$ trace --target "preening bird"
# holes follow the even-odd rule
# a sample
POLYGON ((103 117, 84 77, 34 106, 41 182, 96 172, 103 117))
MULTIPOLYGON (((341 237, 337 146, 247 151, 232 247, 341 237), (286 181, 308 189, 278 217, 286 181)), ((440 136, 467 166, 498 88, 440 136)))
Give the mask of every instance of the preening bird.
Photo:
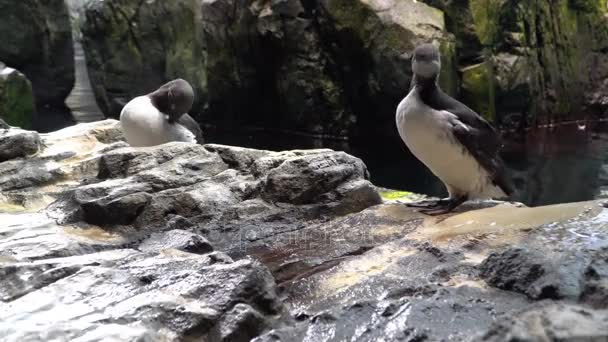
POLYGON ((128 102, 122 109, 120 116, 122 131, 128 143, 132 146, 153 146, 175 141, 203 143, 202 131, 199 125, 188 113, 192 107, 194 99, 194 91, 190 84, 182 79, 176 79, 165 84, 153 92, 146 95, 137 97, 128 102))

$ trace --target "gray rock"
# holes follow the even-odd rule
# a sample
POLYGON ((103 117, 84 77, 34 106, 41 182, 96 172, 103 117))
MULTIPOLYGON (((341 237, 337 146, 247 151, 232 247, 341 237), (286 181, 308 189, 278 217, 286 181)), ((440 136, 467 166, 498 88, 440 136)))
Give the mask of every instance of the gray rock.
POLYGON ((267 328, 267 324, 263 315, 247 304, 238 304, 222 318, 215 328, 217 330, 215 335, 211 335, 213 340, 224 342, 247 342, 258 335, 267 328))
POLYGON ((211 153, 201 145, 174 143, 150 148, 138 149, 131 148, 117 149, 104 154, 99 158, 97 182, 77 187, 63 200, 57 201, 54 206, 63 208, 68 214, 58 218, 64 222, 83 220, 88 223, 100 225, 128 225, 153 231, 171 229, 174 224, 199 227, 203 232, 231 232, 222 235, 219 247, 242 246, 244 234, 249 234, 251 225, 263 226, 266 234, 273 234, 274 229, 289 230, 298 224, 297 218, 311 219, 319 215, 341 215, 351 213, 381 202, 379 195, 367 180, 368 174, 365 166, 359 159, 343 153, 326 150, 277 152, 259 151, 215 145, 210 146, 211 153), (253 204, 257 198, 260 212, 250 216, 244 211, 234 227, 233 213, 243 200, 253 204), (293 213, 277 219, 277 212, 293 213), (224 160, 236 168, 231 170, 224 160), (272 227, 279 221, 283 222, 277 227, 272 227), (242 156, 237 162, 236 155, 242 156))
MULTIPOLYGON (((353 179, 369 179, 366 168, 362 161, 343 152, 329 152, 331 153, 313 154, 285 160, 274 168, 269 171, 262 186, 263 198, 274 201, 297 204, 307 204, 319 201, 319 196, 336 199, 336 195, 328 194, 340 185, 353 179)), ((261 158, 258 163, 266 163, 266 158, 261 158)), ((254 170, 260 170, 261 166, 253 165, 254 170)), ((379 196, 375 203, 380 203, 379 196)))
POLYGON ((495 339, 512 336, 535 341, 541 335, 583 339, 582 331, 599 340, 603 337, 607 304, 608 254, 607 209, 601 201, 531 208, 500 202, 470 203, 444 218, 428 217, 396 201, 382 203, 368 177, 365 165, 358 158, 329 150, 270 152, 224 146, 175 143, 146 148, 123 147, 116 120, 79 125, 40 137, 44 148, 33 156, 0 162, 0 176, 8 182, 0 197, 0 335, 9 341, 62 339, 90 341, 113 339, 151 340, 300 341, 450 340, 495 339), (46 182, 39 171, 24 172, 38 168, 50 174, 46 182), (9 177, 9 173, 28 176, 22 181, 9 177))
POLYGON ((243 148, 239 147, 214 144, 208 144, 204 147, 209 151, 218 153, 224 162, 230 167, 235 169, 244 171, 250 168, 255 161, 259 159, 274 154, 270 151, 266 151, 248 148, 243 148))
POLYGON ((7 129, 9 130, 0 131, 0 163, 11 159, 29 156, 38 152, 41 147, 41 143, 40 138, 37 132, 21 130, 19 129, 7 129))
MULTIPOLYGON (((31 205, 40 208, 41 203, 50 199, 47 195, 56 191, 61 193, 64 187, 69 185, 68 178, 75 177, 84 180, 88 177, 94 177, 98 172, 97 153, 109 152, 114 149, 124 146, 117 121, 101 121, 95 123, 72 126, 41 138, 41 144, 39 152, 30 158, 24 159, 13 159, 0 164, 0 189, 9 201, 16 205, 29 207, 31 205), (53 184, 55 188, 49 188, 45 191, 35 190, 53 184)), ((29 132, 16 129, 11 129, 7 131, 0 130, 0 137, 10 137, 18 132, 27 133, 27 136, 37 135, 37 132, 29 132)), ((19 145, 11 145, 6 151, 19 151, 19 145)))
POLYGON ((529 296, 534 299, 562 299, 564 295, 560 288, 562 283, 558 273, 558 266, 553 264, 554 261, 549 259, 543 254, 518 248, 514 248, 501 253, 496 253, 492 254, 480 265, 481 275, 487 282, 493 286, 506 290, 521 292, 529 296))
POLYGON ((546 299, 561 299, 578 300, 584 297, 586 302, 597 307, 608 307, 605 287, 598 283, 596 279, 603 279, 608 276, 608 269, 603 261, 608 255, 608 250, 597 250, 569 252, 564 250, 556 251, 546 248, 535 251, 522 247, 517 248, 510 248, 502 252, 492 253, 480 266, 480 276, 491 285, 505 290, 523 293, 535 300, 546 299))
MULTIPOLYGON (((27 77, 17 70, 12 68, 6 67, 0 60, 0 118, 6 120, 10 125, 20 127, 24 129, 29 129, 32 125, 33 116, 35 112, 35 104, 32 86, 27 77)), ((0 126, 0 128, 9 128, 5 127, 0 126)))
MULTIPOLYGON (((43 340, 59 337, 63 339, 92 341, 105 340, 113 336, 172 340, 195 339, 205 339, 224 314, 243 305, 258 311, 259 316, 276 313, 280 306, 271 276, 265 268, 258 263, 249 260, 216 262, 216 258, 185 253, 169 254, 145 254, 134 252, 125 257, 110 259, 106 256, 97 255, 82 256, 93 264, 80 265, 77 257, 49 260, 37 263, 41 267, 54 270, 53 275, 43 272, 45 282, 39 282, 38 289, 17 297, 4 297, 5 305, 0 313, 1 320, 0 332, 6 341, 43 340), (22 319, 23 309, 28 311, 27 321, 22 319)), ((32 266, 18 263, 10 265, 0 265, 4 274, 7 269, 23 278, 32 266)), ((109 255, 120 251, 104 252, 109 255)))
POLYGON ((560 341, 605 341, 608 337, 608 310, 593 310, 579 305, 561 304, 549 304, 504 317, 497 321, 478 341, 547 341, 551 340, 560 341))
POLYGON ((21 1, 1 0, 0 5, 0 32, 5 38, 0 48, 0 60, 9 66, 19 70, 25 74, 32 84, 37 106, 39 108, 49 105, 62 107, 74 84, 74 58, 72 38, 72 31, 68 7, 64 0, 51 0, 47 1, 27 0, 21 1))
POLYGON ((204 254, 212 252, 213 248, 205 238, 199 235, 183 230, 172 230, 162 233, 157 233, 153 234, 139 245, 139 250, 146 252, 157 252, 162 250, 171 248, 191 253, 200 254, 204 254))

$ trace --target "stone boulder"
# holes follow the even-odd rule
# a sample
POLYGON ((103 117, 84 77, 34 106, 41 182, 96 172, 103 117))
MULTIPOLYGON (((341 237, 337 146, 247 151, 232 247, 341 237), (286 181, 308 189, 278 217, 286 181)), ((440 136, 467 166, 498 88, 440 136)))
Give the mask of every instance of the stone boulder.
POLYGON ((21 1, 1 0, 0 5, 0 34, 4 37, 0 49, 0 60, 9 66, 19 70, 25 74, 32 84, 37 106, 39 108, 50 106, 63 108, 65 100, 69 94, 74 84, 74 58, 70 17, 68 8, 64 0, 51 0, 47 1, 27 0, 21 1))
MULTIPOLYGON (((10 160, 0 164, 0 188, 9 205, 34 206, 41 200, 56 199, 48 211, 62 223, 84 223, 133 232, 133 237, 143 233, 145 238, 156 232, 173 231, 172 235, 155 237, 148 248, 163 248, 159 240, 166 240, 167 246, 189 251, 207 249, 205 241, 199 241, 179 232, 186 230, 204 233, 211 245, 222 250, 243 251, 256 246, 266 237, 295 229, 304 222, 317 220, 322 217, 333 217, 358 211, 381 202, 378 193, 368 180, 369 176, 366 167, 361 160, 345 153, 328 150, 301 150, 274 152, 218 145, 205 145, 173 143, 147 148, 125 147, 117 120, 108 120, 100 122, 78 125, 46 135, 42 142, 45 147, 33 158, 10 160)), ((18 129, 8 129, 4 135, 11 137, 20 133, 18 129)))
MULTIPOLYGON (((41 140, 37 132, 21 130, 16 128, 4 127, 0 126, 0 163, 16 158, 26 157, 37 153, 41 147, 41 140)), ((0 188, 4 188, 1 185, 0 188)))
POLYGON ((11 158, 35 153, 32 158, 22 159, 13 159, 0 163, 0 208, 11 212, 15 210, 31 210, 35 211, 45 207, 55 198, 48 195, 56 192, 61 192, 62 187, 70 184, 70 179, 79 179, 80 183, 96 165, 90 160, 101 151, 109 151, 115 148, 127 146, 126 142, 120 140, 122 136, 119 123, 113 120, 97 122, 90 124, 83 124, 67 128, 39 138, 38 133, 11 128, 7 131, 0 129, 0 136, 4 137, 8 147, 2 151, 15 152, 11 158), (32 143, 15 145, 14 141, 32 141, 32 143), (34 141, 39 141, 39 149, 34 148, 34 141), (33 146, 29 151, 21 150, 27 146, 33 146))
MULTIPOLYGON (((220 341, 243 341, 257 336, 265 327, 259 322, 278 313, 281 308, 272 276, 264 266, 253 260, 234 261, 221 253, 192 254, 173 250, 161 252, 141 252, 116 246, 111 251, 91 252, 82 249, 82 254, 65 257, 48 258, 30 262, 22 261, 0 262, 0 300, 4 303, 0 314, 0 332, 6 341, 45 340, 56 338, 86 341, 115 340, 161 340, 208 339, 220 341), (213 339, 219 330, 224 339, 213 339), (237 335, 240 339, 229 339, 237 335), (28 317, 23 316, 24 309, 28 317)), ((21 256, 15 249, 9 249, 17 261, 21 256)))
MULTIPOLYGON (((273 278, 267 267, 247 256, 248 251, 273 246, 273 236, 300 229, 306 225, 357 211, 381 202, 379 195, 369 182, 367 170, 361 160, 341 152, 326 150, 271 152, 218 145, 173 143, 147 148, 128 148, 121 137, 119 123, 113 119, 100 122, 78 125, 42 136, 38 153, 34 156, 0 162, 0 300, 5 304, 0 312, 0 334, 9 341, 61 338, 88 341, 115 339, 249 341, 273 326, 284 310, 273 278), (218 250, 230 252, 237 260, 218 250)), ((9 138, 22 132, 14 127, 1 130, 9 138)))
POLYGON ((101 155, 98 162, 97 179, 66 192, 66 196, 52 205, 59 212, 64 213, 56 218, 65 223, 82 221, 103 226, 122 225, 149 232, 173 229, 195 229, 206 234, 214 246, 230 251, 245 249, 267 235, 274 235, 298 225, 298 220, 310 220, 320 215, 331 216, 347 214, 380 203, 380 197, 368 181, 365 165, 358 159, 341 152, 322 150, 279 152, 253 151, 248 154, 257 157, 248 168, 232 169, 222 158, 223 153, 233 155, 230 147, 213 145, 205 146, 191 144, 174 143, 147 149, 119 148, 101 155))
POLYGON ((131 98, 151 92, 168 81, 179 77, 188 80, 195 90, 195 114, 206 103, 207 89, 206 84, 205 51, 201 34, 201 0, 151 1, 121 0, 119 1, 89 1, 84 10, 81 29, 83 35, 82 40, 90 77, 97 103, 106 116, 117 118, 122 108, 131 98))
POLYGON ((31 84, 27 77, 17 70, 6 66, 0 61, 0 118, 4 119, 8 124, 26 129, 31 128, 33 115, 35 110, 35 103, 31 84))
MULTIPOLYGON (((491 340, 518 339, 541 340, 545 338, 605 340, 608 303, 608 261, 607 203, 596 201, 530 208, 512 203, 471 202, 442 217, 429 217, 402 204, 419 196, 384 192, 384 201, 367 179, 367 169, 360 159, 327 149, 274 152, 228 146, 175 143, 143 148, 128 147, 122 139, 118 121, 107 120, 40 135, 41 147, 36 155, 0 162, 0 333, 8 341, 63 339, 88 341, 109 340, 302 341, 369 340, 491 340)), ((4 132, 21 132, 13 127, 4 132)))
POLYGON ((489 331, 476 341, 545 341, 549 340, 570 341, 598 341, 605 340, 608 335, 608 310, 594 311, 582 306, 565 304, 550 304, 527 310, 502 319, 493 324, 489 331))

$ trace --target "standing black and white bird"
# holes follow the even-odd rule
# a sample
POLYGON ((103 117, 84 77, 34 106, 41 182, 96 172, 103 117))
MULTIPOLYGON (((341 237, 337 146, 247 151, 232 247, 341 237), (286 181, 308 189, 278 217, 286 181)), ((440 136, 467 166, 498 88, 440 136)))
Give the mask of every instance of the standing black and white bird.
POLYGON ((174 141, 203 143, 202 130, 196 121, 187 113, 192 108, 194 97, 194 92, 190 84, 182 79, 176 79, 165 84, 150 94, 134 98, 125 105, 120 114, 121 127, 127 141, 132 146, 152 146, 174 141))
POLYGON ((415 49, 412 60, 413 79, 409 94, 399 104, 396 113, 396 123, 400 136, 412 153, 434 173, 445 184, 450 198, 411 204, 409 206, 423 208, 422 212, 434 215, 450 212, 465 201, 473 199, 504 198, 511 194, 512 189, 506 174, 503 162, 498 154, 502 144, 496 131, 490 124, 471 109, 443 92, 438 85, 438 77, 441 67, 440 54, 437 48, 430 44, 422 44, 415 49))

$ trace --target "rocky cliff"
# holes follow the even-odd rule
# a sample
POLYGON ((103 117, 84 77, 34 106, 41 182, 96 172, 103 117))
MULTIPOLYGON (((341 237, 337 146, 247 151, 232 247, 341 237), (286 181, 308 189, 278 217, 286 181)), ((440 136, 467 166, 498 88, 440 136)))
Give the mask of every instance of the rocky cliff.
POLYGON ((82 341, 122 340, 297 341, 457 340, 462 341, 549 340, 602 340, 608 338, 608 259, 607 204, 599 201, 530 208, 508 203, 471 203, 452 215, 427 217, 401 204, 417 196, 386 191, 380 193, 369 183, 365 165, 358 158, 330 150, 303 150, 275 152, 227 146, 173 143, 147 148, 126 147, 116 120, 107 120, 43 134, 0 125, 0 335, 7 341, 66 339, 82 341))
POLYGON ((68 8, 64 0, 50 0, 46 1, 28 0, 21 1, 4 0, 0 2, 0 32, 3 37, 0 47, 0 61, 26 75, 32 84, 37 107, 65 107, 64 102, 74 84, 74 57, 72 45, 72 32, 68 8))
POLYGON ((110 117, 117 117, 124 104, 134 96, 148 93, 167 81, 179 77, 186 79, 191 83, 196 91, 196 103, 198 107, 203 106, 207 99, 205 56, 201 38, 201 1, 184 0, 172 1, 146 1, 120 0, 118 1, 89 1, 85 10, 84 25, 82 29, 83 38, 82 42, 85 50, 90 79, 99 105, 103 112, 110 117))
POLYGON ((562 121, 568 119, 583 119, 587 116, 604 115, 606 111, 606 89, 605 80, 608 73, 608 61, 606 53, 608 46, 608 5, 602 0, 518 1, 488 0, 449 1, 428 0, 427 2, 445 10, 449 30, 456 33, 460 68, 462 75, 462 96, 471 106, 502 123, 511 126, 522 126, 551 121, 562 121))
POLYGON ((93 1, 87 10, 83 30, 88 61, 99 102, 108 116, 117 116, 124 101, 178 75, 196 84, 198 103, 194 110, 201 123, 218 125, 227 129, 244 126, 304 133, 310 135, 344 138, 359 133, 392 131, 394 108, 406 92, 410 81, 410 52, 417 43, 431 40, 440 45, 444 54, 443 85, 450 90, 456 90, 456 70, 454 64, 454 39, 445 31, 444 16, 441 11, 419 2, 405 1, 351 1, 331 0, 304 2, 295 0, 267 1, 220 0, 212 1, 188 0, 172 2, 93 1), (173 25, 159 25, 158 15, 171 21, 173 25))
POLYGON ((602 1, 511 1, 489 0, 452 1, 432 0, 423 1, 323 0, 306 2, 297 0, 255 1, 223 0, 183 0, 170 2, 91 1, 83 27, 86 48, 98 100, 108 116, 115 117, 126 99, 145 92, 176 75, 185 77, 196 85, 198 101, 194 111, 201 123, 232 129, 243 126, 302 133, 323 137, 374 136, 392 134, 394 109, 407 90, 411 75, 409 61, 412 48, 420 42, 432 41, 441 47, 443 54, 442 86, 485 116, 505 125, 518 127, 551 120, 582 119, 588 114, 603 115, 606 109, 606 89, 608 33, 607 7, 602 1), (158 15, 170 21, 172 25, 159 25, 158 15))

